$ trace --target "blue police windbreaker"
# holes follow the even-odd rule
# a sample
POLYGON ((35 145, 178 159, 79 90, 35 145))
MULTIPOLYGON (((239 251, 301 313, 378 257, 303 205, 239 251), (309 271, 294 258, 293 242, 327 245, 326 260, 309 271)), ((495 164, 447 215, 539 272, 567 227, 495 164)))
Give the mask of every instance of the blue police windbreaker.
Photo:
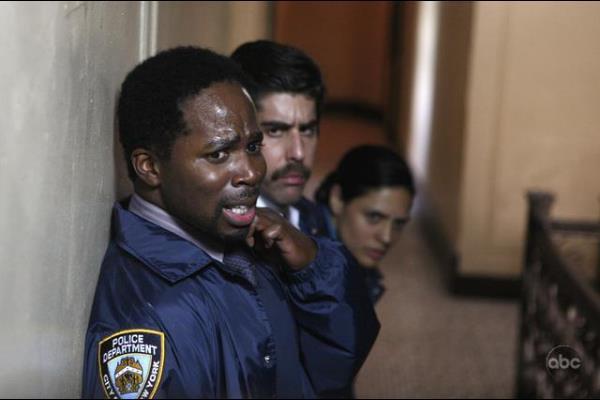
MULTIPOLYGON (((86 336, 82 397, 142 398, 161 397, 194 397, 227 398, 276 397, 275 375, 277 359, 271 325, 279 321, 269 321, 258 295, 251 285, 245 284, 242 276, 211 258, 195 245, 132 213, 116 203, 113 214, 112 238, 103 261, 86 336)), ((314 238, 318 246, 317 257, 311 265, 300 271, 286 273, 279 281, 286 294, 296 325, 288 345, 298 348, 302 365, 294 372, 302 385, 302 397, 332 397, 345 393, 372 346, 379 330, 379 325, 360 276, 346 263, 347 255, 339 244, 326 239, 314 238)))

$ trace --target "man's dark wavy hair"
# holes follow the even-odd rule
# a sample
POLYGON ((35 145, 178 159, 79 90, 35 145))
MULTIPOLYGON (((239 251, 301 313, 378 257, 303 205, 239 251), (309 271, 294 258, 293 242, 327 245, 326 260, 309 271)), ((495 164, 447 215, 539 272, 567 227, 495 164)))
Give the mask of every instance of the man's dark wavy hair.
POLYGON ((253 86, 249 89, 257 107, 261 96, 272 93, 284 93, 303 94, 316 101, 317 115, 320 115, 326 88, 318 65, 300 49, 266 40, 259 40, 241 45, 232 53, 231 58, 239 64, 247 75, 252 79, 253 86))
POLYGON ((248 85, 248 80, 239 66, 228 58, 209 50, 195 47, 179 47, 161 52, 136 66, 127 76, 121 87, 117 111, 119 135, 128 168, 129 177, 133 182, 137 177, 130 160, 132 152, 137 148, 143 148, 153 151, 159 158, 168 160, 174 143, 178 137, 186 135, 188 131, 181 108, 185 101, 215 83, 222 82, 238 83, 244 87, 248 85))

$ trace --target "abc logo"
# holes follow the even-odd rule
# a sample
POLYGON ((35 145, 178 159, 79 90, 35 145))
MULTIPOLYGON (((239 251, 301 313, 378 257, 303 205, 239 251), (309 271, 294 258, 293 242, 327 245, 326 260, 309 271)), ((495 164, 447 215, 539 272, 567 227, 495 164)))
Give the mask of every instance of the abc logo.
POLYGON ((579 369, 581 366, 581 360, 577 357, 570 359, 565 357, 561 354, 559 354, 558 357, 553 357, 548 359, 547 363, 548 368, 552 370, 561 369, 566 369, 570 368, 575 369, 579 369))
POLYGON ((549 372, 553 374, 559 371, 563 371, 570 370, 574 372, 578 370, 582 367, 582 361, 578 353, 572 348, 566 345, 562 345, 554 348, 549 352, 546 361, 546 366, 549 372))

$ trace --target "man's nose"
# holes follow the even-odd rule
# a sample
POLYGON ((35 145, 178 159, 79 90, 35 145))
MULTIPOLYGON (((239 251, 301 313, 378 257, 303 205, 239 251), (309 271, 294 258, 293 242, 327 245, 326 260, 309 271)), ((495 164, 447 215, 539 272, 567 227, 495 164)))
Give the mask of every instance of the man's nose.
POLYGON ((235 174, 232 180, 233 185, 237 187, 241 185, 256 186, 262 182, 266 169, 266 164, 264 158, 261 156, 252 156, 244 154, 238 165, 237 163, 235 174))
POLYGON ((301 137, 300 133, 297 129, 293 129, 290 133, 288 137, 287 150, 287 156, 288 160, 292 160, 301 162, 304 160, 305 154, 304 144, 301 137))

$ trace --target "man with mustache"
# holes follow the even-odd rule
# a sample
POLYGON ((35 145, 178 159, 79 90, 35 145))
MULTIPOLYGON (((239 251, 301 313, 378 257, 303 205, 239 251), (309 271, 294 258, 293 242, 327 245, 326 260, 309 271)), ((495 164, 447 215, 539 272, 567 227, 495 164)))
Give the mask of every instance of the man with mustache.
MULTIPOLYGON (((257 205, 268 207, 280 213, 292 224, 307 235, 328 237, 334 239, 328 226, 327 217, 321 208, 303 196, 304 187, 309 178, 314 161, 318 141, 320 117, 326 88, 318 65, 306 54, 297 48, 266 40, 260 40, 243 44, 232 53, 231 58, 239 64, 252 80, 251 94, 257 109, 258 122, 265 135, 263 151, 267 166, 267 172, 261 187, 261 193, 257 205)), ((354 397, 351 384, 333 393, 337 397, 354 397)), ((345 252, 346 260, 353 272, 361 271, 349 252, 345 252)), ((358 292, 366 291, 363 282, 355 282, 358 292)))
POLYGON ((237 62, 252 79, 254 84, 251 91, 257 110, 258 121, 265 135, 263 152, 267 165, 267 174, 261 186, 259 205, 267 206, 283 214, 295 226, 310 235, 327 235, 325 218, 320 209, 302 195, 314 162, 318 138, 320 113, 325 92, 325 86, 319 68, 315 62, 299 49, 265 40, 260 40, 243 44, 234 51, 231 57, 237 62))
POLYGON ((309 238, 274 211, 255 207, 266 167, 261 151, 263 133, 258 126, 252 101, 246 91, 246 77, 230 59, 202 49, 186 47, 164 51, 133 68, 122 85, 118 106, 119 131, 135 192, 131 198, 115 205, 111 240, 103 261, 86 336, 82 397, 138 398, 167 397, 217 398, 282 397, 310 397, 335 395, 350 382, 362 364, 380 328, 372 308, 365 307, 363 292, 355 287, 355 278, 339 245, 326 239, 309 238))

